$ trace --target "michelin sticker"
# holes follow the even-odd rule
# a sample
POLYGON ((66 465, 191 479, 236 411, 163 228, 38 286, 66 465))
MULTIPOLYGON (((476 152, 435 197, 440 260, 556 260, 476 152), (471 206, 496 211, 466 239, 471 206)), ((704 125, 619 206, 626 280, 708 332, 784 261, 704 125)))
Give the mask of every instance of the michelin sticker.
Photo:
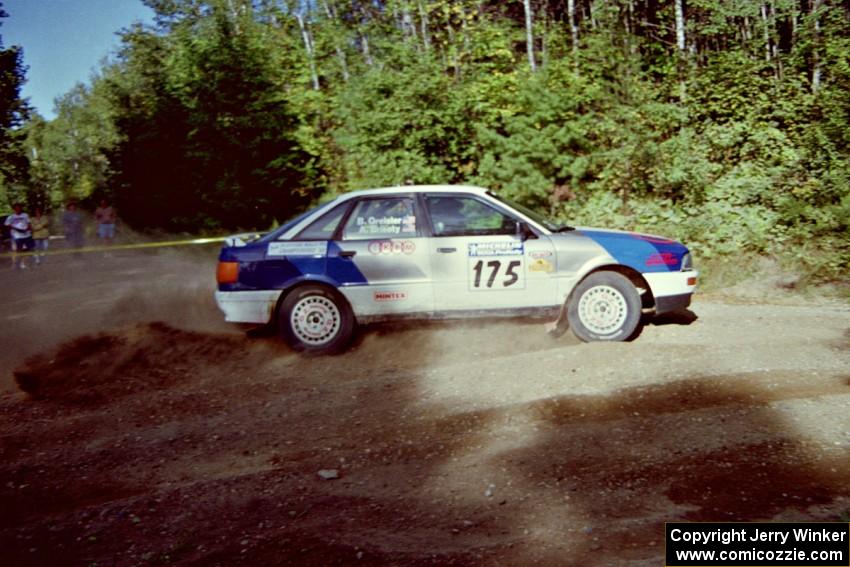
POLYGON ((327 241, 305 241, 303 242, 273 242, 268 245, 267 256, 326 256, 327 246, 327 241))
POLYGON ((523 255, 523 242, 518 240, 511 240, 509 241, 486 242, 472 243, 468 244, 468 257, 474 257, 509 256, 523 255))

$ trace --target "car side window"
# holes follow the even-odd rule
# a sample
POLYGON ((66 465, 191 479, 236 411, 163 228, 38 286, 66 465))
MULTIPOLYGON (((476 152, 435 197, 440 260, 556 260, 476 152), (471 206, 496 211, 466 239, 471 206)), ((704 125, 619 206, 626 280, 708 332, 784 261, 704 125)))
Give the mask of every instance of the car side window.
POLYGON ((332 237, 348 208, 349 204, 345 203, 334 208, 321 216, 298 234, 294 240, 330 240, 332 237))
POLYGON ((497 235, 504 234, 514 234, 516 229, 515 219, 514 219, 485 203, 472 197, 445 195, 447 196, 430 196, 425 199, 432 222, 435 236, 497 235))
POLYGON ((408 237, 415 237, 417 233, 416 219, 413 199, 408 197, 390 197, 388 198, 377 198, 363 199, 356 204, 343 230, 343 240, 349 240, 408 237))

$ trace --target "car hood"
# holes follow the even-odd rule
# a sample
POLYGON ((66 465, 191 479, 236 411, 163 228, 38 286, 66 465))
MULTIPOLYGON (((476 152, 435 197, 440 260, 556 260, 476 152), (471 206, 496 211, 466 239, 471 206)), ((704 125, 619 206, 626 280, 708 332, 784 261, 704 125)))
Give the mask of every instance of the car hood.
POLYGON ((620 264, 629 266, 641 272, 664 272, 681 270, 683 258, 688 252, 687 247, 677 241, 660 236, 624 231, 594 228, 590 227, 577 227, 575 231, 555 235, 556 242, 563 239, 558 237, 589 239, 601 247, 620 264))

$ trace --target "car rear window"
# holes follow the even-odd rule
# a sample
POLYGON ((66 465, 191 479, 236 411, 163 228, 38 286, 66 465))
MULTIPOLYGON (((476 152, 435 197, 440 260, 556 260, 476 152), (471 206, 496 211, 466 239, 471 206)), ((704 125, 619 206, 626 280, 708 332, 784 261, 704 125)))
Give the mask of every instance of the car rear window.
POLYGON ((296 236, 295 240, 330 240, 351 203, 343 203, 323 215, 303 230, 296 236))

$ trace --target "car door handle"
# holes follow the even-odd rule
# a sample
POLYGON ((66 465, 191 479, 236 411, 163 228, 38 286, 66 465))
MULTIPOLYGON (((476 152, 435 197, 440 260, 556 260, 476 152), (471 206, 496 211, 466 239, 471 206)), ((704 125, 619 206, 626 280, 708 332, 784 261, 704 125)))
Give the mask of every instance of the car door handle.
POLYGON ((348 258, 352 257, 356 255, 356 251, 340 251, 338 255, 340 257, 348 258))
POLYGON ((453 247, 439 247, 441 248, 437 248, 437 252, 442 253, 453 253, 457 251, 457 249, 453 247))

